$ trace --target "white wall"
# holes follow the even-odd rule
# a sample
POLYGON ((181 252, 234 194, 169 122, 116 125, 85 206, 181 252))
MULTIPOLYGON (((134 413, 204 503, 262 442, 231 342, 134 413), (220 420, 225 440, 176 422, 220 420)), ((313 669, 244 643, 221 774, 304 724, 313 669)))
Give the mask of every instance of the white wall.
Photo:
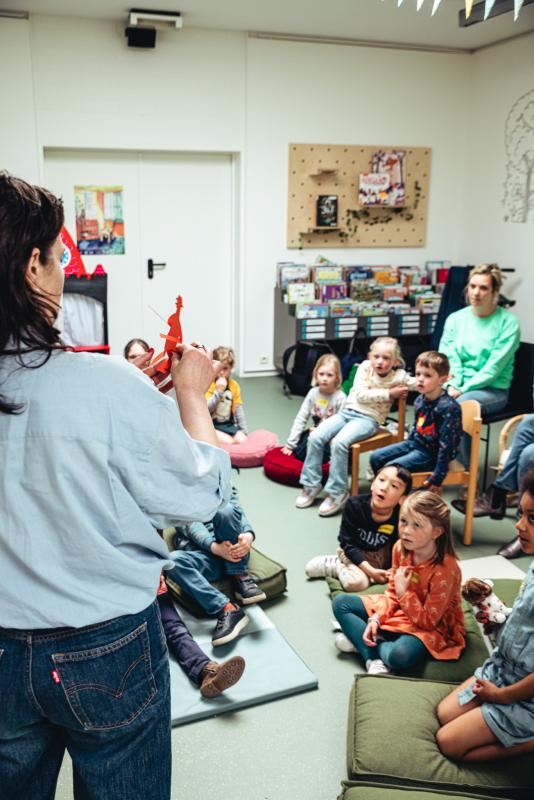
POLYGON ((30 22, 10 19, 0 19, 0 107, 2 111, 2 121, 0 125, 0 169, 8 169, 13 174, 35 183, 39 177, 39 156, 34 103, 33 80, 30 41, 30 22))
MULTIPOLYGON (((271 356, 273 328, 272 297, 276 261, 293 258, 311 261, 317 252, 286 250, 287 160, 289 142, 359 143, 428 146, 433 148, 426 247, 411 249, 335 249, 325 253, 331 258, 349 261, 408 263, 443 258, 462 263, 490 258, 519 267, 526 280, 532 249, 532 225, 504 224, 500 196, 504 170, 504 120, 513 101, 533 85, 534 48, 531 37, 472 56, 435 54, 249 39, 243 33, 191 30, 159 33, 156 50, 127 49, 121 23, 35 16, 28 22, 0 19, 0 67, 5 78, 0 89, 3 113, 0 135, 2 165, 35 181, 42 176, 38 162, 45 147, 232 152, 242 156, 238 191, 243 223, 236 255, 241 256, 241 335, 237 345, 242 369, 259 372, 261 355, 271 356)), ((520 317, 527 317, 523 300, 519 306, 520 317)))
POLYGON ((279 260, 299 260, 310 264, 319 251, 342 263, 422 263, 429 259, 449 259, 456 263, 463 258, 459 247, 461 183, 464 165, 463 132, 456 122, 467 115, 473 59, 467 55, 449 55, 249 39, 247 45, 246 147, 244 285, 245 368, 259 370, 259 356, 272 353, 272 288, 275 278, 275 263, 279 260), (286 250, 288 155, 288 142, 430 146, 432 150, 427 241, 424 248, 348 248, 327 250, 286 250))
MULTIPOLYGON (((516 274, 505 282, 505 293, 518 301, 514 311, 520 319, 523 340, 534 342, 534 316, 532 312, 532 299, 534 292, 534 212, 530 213, 528 221, 524 223, 505 221, 506 211, 503 202, 506 171, 505 128, 506 119, 515 101, 528 92, 534 92, 534 35, 482 51, 474 56, 473 79, 469 90, 471 114, 463 134, 468 156, 465 168, 465 179, 462 192, 463 202, 461 252, 466 263, 479 263, 485 261, 497 261, 502 267, 516 267, 516 274)), ((530 132, 531 156, 534 157, 534 129, 530 132)), ((534 125, 534 113, 529 122, 534 125)))

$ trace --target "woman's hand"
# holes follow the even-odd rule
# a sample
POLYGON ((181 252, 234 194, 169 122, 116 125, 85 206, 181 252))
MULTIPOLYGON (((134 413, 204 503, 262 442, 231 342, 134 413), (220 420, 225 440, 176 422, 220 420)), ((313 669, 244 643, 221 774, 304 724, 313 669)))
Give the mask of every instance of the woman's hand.
POLYGON ((287 446, 287 445, 283 447, 282 448, 282 453, 287 456, 288 456, 292 455, 293 451, 293 449, 287 446))
POLYGON ((425 481, 423 485, 426 490, 436 494, 440 494, 441 490, 441 486, 438 486, 429 482, 430 481, 425 481))
POLYGON ((376 646, 377 642, 376 641, 379 628, 379 623, 377 617, 371 616, 368 621, 362 637, 363 641, 367 646, 372 647, 376 646))
POLYGON ((447 390, 449 396, 453 398, 453 399, 457 399, 461 394, 462 392, 454 386, 450 385, 447 390))
POLYGON ((400 599, 406 592, 408 590, 413 572, 413 568, 409 566, 399 566, 396 571, 394 579, 396 596, 400 599))
POLYGON ((185 344, 177 344, 172 354, 171 371, 171 377, 178 396, 181 392, 193 391, 205 394, 209 387, 217 378, 217 373, 220 368, 219 362, 213 362, 211 351, 185 344))

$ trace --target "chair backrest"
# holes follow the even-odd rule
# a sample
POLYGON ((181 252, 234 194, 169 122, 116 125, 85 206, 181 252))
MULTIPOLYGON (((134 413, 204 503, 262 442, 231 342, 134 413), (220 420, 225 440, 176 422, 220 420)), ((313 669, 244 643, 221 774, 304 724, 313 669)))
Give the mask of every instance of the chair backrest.
POLYGON ((462 419, 462 425, 464 432, 468 434, 473 438, 480 438, 480 434, 482 422, 480 405, 478 401, 474 400, 469 400, 461 403, 462 419))
POLYGON ((533 404, 534 360, 534 344, 525 342, 521 342, 515 355, 514 370, 512 379, 507 407, 511 411, 516 409, 526 413, 532 413, 534 409, 533 404))

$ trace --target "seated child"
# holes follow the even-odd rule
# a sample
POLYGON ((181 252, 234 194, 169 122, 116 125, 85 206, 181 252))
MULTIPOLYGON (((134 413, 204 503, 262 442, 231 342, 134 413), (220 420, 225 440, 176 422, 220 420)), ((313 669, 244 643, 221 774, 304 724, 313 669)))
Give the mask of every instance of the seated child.
MULTIPOLYGON (((530 566, 520 594, 516 600, 510 615, 497 632, 495 650, 474 675, 458 687, 439 704, 437 713, 440 724, 436 737, 439 748, 449 758, 461 761, 486 761, 511 757, 534 752, 534 560, 530 566)), ((534 470, 528 470, 522 479, 518 521, 516 525, 523 554, 534 555, 534 470)))
POLYGON ((379 337, 372 344, 367 359, 359 366, 353 385, 343 409, 321 423, 309 436, 306 456, 300 479, 302 491, 296 500, 296 508, 306 508, 312 505, 321 491, 323 450, 330 443, 331 453, 329 475, 325 488, 327 495, 319 507, 318 512, 320 516, 332 516, 341 510, 349 496, 347 486, 349 448, 354 442, 371 437, 385 421, 393 401, 407 394, 409 388, 414 388, 414 381, 402 367, 402 358, 397 340, 390 337, 379 337))
POLYGON ((240 656, 234 656, 221 663, 211 661, 200 648, 192 636, 187 626, 176 609, 165 585, 163 575, 157 597, 164 632, 169 650, 175 657, 188 678, 199 687, 200 692, 204 697, 212 698, 234 685, 242 676, 245 666, 245 660, 240 656))
MULTIPOLYGON (((346 395, 340 388, 342 378, 340 361, 334 354, 325 354, 318 359, 315 365, 312 376, 312 387, 305 397, 294 421, 286 445, 281 451, 286 455, 293 455, 301 461, 305 460, 309 434, 324 420, 341 410, 346 399, 346 395)), ((324 450, 323 461, 328 461, 330 456, 328 447, 324 450)))
POLYGON ((230 500, 208 524, 197 522, 178 527, 175 537, 175 550, 170 555, 176 566, 167 572, 168 576, 194 598, 207 614, 218 617, 212 637, 213 646, 226 644, 236 638, 249 621, 243 610, 210 583, 227 575, 232 577, 235 597, 244 605, 249 605, 266 599, 266 595, 256 584, 248 573, 249 552, 255 535, 242 507, 238 503, 237 492, 233 488, 230 500))
POLYGON ((384 595, 338 595, 333 602, 333 611, 347 639, 345 651, 349 651, 350 643, 363 659, 367 672, 371 674, 384 674, 394 670, 410 669, 429 657, 441 660, 458 659, 465 645, 463 612, 461 605, 461 574, 452 541, 449 507, 439 496, 429 491, 418 491, 408 496, 401 507, 399 522, 399 541, 394 545, 392 564, 388 586, 384 595))
POLYGON ((308 562, 305 569, 306 575, 311 578, 326 577, 337 577, 345 592, 358 592, 367 588, 372 583, 387 583, 393 548, 398 536, 398 522, 400 505, 410 491, 412 482, 411 474, 405 469, 394 464, 381 469, 373 481, 370 493, 349 498, 344 508, 339 535, 340 546, 336 555, 319 556, 308 562))
POLYGON ((425 485, 430 491, 438 490, 447 474, 450 462, 456 458, 462 435, 461 407, 443 388, 444 384, 449 378, 449 362, 446 355, 433 351, 427 351, 420 354, 416 361, 416 387, 420 393, 414 403, 414 423, 407 440, 378 449, 371 454, 370 463, 375 474, 386 464, 395 463, 413 472, 433 471, 425 485))
POLYGON ((230 376, 235 363, 235 354, 232 348, 220 346, 213 350, 213 359, 221 362, 222 366, 218 378, 210 386, 206 394, 209 409, 216 432, 217 437, 221 443, 243 443, 246 439, 248 433, 239 384, 230 376))

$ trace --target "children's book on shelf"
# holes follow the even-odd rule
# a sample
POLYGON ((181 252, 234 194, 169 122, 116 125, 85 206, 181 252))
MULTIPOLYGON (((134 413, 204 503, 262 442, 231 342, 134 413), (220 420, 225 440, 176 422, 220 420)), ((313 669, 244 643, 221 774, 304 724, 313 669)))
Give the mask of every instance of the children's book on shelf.
POLYGON ((427 261, 425 264, 426 270, 430 277, 430 282, 433 284, 445 284, 447 280, 449 270, 451 265, 451 261, 427 261))
POLYGON ((329 310, 328 303, 323 303, 319 301, 312 302, 304 302, 296 304, 296 317, 299 319, 309 319, 328 318, 328 312, 329 310))
POLYGON ((315 266, 313 269, 313 279, 316 284, 323 283, 341 283, 343 280, 343 268, 340 266, 330 264, 325 266, 315 266))
POLYGON ((317 298, 323 302, 326 302, 330 300, 337 300, 347 297, 347 285, 344 281, 343 283, 323 283, 318 285, 318 294, 317 298))
POLYGON ((384 206, 389 204, 390 177, 386 174, 380 174, 373 172, 368 173, 361 173, 359 177, 359 188, 358 201, 361 205, 368 206, 384 206))
POLYGON ((316 223, 317 227, 338 227, 338 195, 320 195, 317 197, 316 216, 316 223))
POLYGON ((315 283, 296 283, 292 282, 287 285, 287 303, 294 304, 300 302, 315 301, 315 283))
POLYGON ((280 289, 285 290, 289 282, 294 282, 305 283, 310 281, 310 273, 311 271, 309 266, 290 262, 279 262, 277 265, 277 284, 280 289))
POLYGON ((335 318, 354 317, 359 316, 360 310, 358 304, 349 299, 344 299, 336 301, 331 301, 329 304, 330 317, 335 318))

